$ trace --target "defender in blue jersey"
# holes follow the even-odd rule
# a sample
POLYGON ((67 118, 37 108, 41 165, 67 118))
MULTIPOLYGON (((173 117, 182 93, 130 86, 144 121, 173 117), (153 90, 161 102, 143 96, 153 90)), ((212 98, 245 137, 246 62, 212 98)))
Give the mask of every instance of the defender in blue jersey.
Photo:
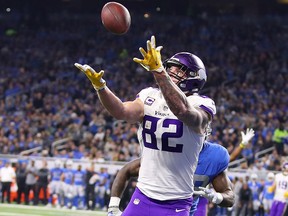
POLYGON ((250 188, 252 192, 253 210, 253 215, 259 216, 259 209, 261 205, 260 198, 260 194, 261 194, 263 190, 263 186, 261 182, 258 179, 258 175, 256 173, 252 173, 250 182, 249 180, 248 183, 248 187, 250 188))
POLYGON ((73 202, 73 207, 77 209, 82 209, 84 208, 85 198, 85 181, 86 171, 84 170, 82 170, 82 166, 80 165, 78 165, 77 169, 74 174, 74 188, 75 194, 73 202))
POLYGON ((267 215, 269 215, 270 211, 270 210, 272 206, 274 195, 274 191, 269 191, 269 188, 273 186, 275 176, 274 173, 270 172, 269 172, 267 176, 267 179, 264 184, 264 187, 262 195, 262 201, 266 216, 267 215))
MULTIPOLYGON (((69 208, 72 206, 73 202, 73 198, 75 197, 74 182, 74 175, 76 171, 72 167, 73 163, 72 160, 68 159, 66 163, 66 167, 63 171, 61 178, 62 181, 60 182, 62 183, 61 188, 61 192, 64 196, 64 208, 69 208)), ((77 208, 73 206, 73 210, 77 208)))
POLYGON ((110 188, 110 183, 109 176, 107 168, 103 167, 101 167, 99 172, 98 175, 99 180, 96 182, 95 187, 96 194, 96 198, 95 203, 96 201, 96 206, 101 209, 103 209, 105 206, 105 196, 110 188))
MULTIPOLYGON (((217 192, 222 192, 222 186, 219 187, 217 183, 218 181, 218 177, 221 181, 226 181, 225 184, 229 185, 230 181, 224 172, 227 169, 230 159, 227 149, 220 145, 215 143, 205 142, 199 156, 198 164, 195 172, 194 179, 194 184, 195 190, 194 192, 193 203, 190 210, 190 216, 194 215, 195 216, 206 215, 206 207, 208 200, 204 197, 198 196, 201 195, 205 195, 204 189, 207 193, 209 189, 205 189, 206 186, 211 183, 213 184, 214 188, 217 192), (198 193, 199 195, 194 195, 198 193), (196 214, 197 208, 198 210, 196 214)), ((233 206, 232 199, 228 199, 227 203, 221 203, 227 199, 223 199, 220 197, 216 204, 222 204, 222 206, 228 207, 232 204, 233 206)), ((232 188, 226 187, 227 192, 227 196, 231 196, 232 191, 229 190, 232 188)), ((216 199, 220 195, 214 195, 216 199)), ((212 191, 209 193, 213 193, 212 191)))
MULTIPOLYGON (((222 184, 226 183, 221 180, 227 178, 225 172, 221 172, 221 169, 219 169, 219 173, 214 178, 210 178, 210 182, 203 182, 203 186, 199 187, 200 191, 197 190, 197 187, 194 193, 194 198, 192 206, 190 210, 190 216, 206 216, 207 214, 208 201, 210 201, 215 204, 217 204, 221 201, 221 197, 219 193, 215 193, 209 189, 204 188, 209 184, 212 183, 212 185, 217 192, 221 192, 221 184, 222 184), (198 196, 201 195, 200 197, 198 196), (220 196, 220 200, 219 199, 220 196)), ((245 134, 242 130, 241 132, 241 136, 242 138, 241 142, 231 154, 228 161, 227 165, 228 167, 228 163, 236 159, 238 156, 247 145, 250 140, 254 137, 254 130, 248 127, 245 134)), ((206 160, 206 165, 207 167, 212 166, 214 166, 216 171, 217 164, 223 164, 221 161, 221 157, 214 157, 217 153, 211 152, 212 156, 213 155, 214 160, 206 160)), ((200 152, 199 159, 200 161, 201 159, 202 155, 200 152)), ((201 171, 197 166, 196 172, 201 171)), ((232 184, 229 179, 228 180, 229 184, 232 184)), ((221 203, 221 206, 223 206, 223 203, 221 203)), ((222 187, 225 188, 225 186, 222 187)))
MULTIPOLYGON (((247 133, 241 132, 242 136, 242 141, 241 143, 230 156, 224 147, 215 143, 205 142, 199 156, 197 167, 194 176, 195 189, 194 194, 200 194, 193 197, 193 203, 190 212, 190 216, 206 216, 206 206, 207 202, 205 202, 206 198, 210 201, 216 204, 227 207, 231 207, 234 202, 234 194, 231 187, 231 183, 225 171, 230 161, 234 160, 241 151, 248 143, 250 139, 254 136, 254 129, 247 129, 247 133), (216 191, 204 188, 211 183, 216 191), (198 204, 204 204, 199 207, 198 204)), ((111 191, 111 197, 120 197, 125 187, 126 182, 129 178, 138 176, 138 173, 140 165, 140 158, 130 162, 123 167, 118 173, 113 183, 111 191)), ((113 207, 119 209, 107 215, 112 216, 120 216, 121 212, 118 205, 113 207)))
POLYGON ((58 200, 57 204, 56 205, 60 206, 61 201, 60 194, 61 183, 60 179, 62 175, 63 171, 63 168, 61 168, 61 162, 58 158, 55 162, 55 167, 50 170, 50 182, 48 187, 49 187, 50 196, 48 200, 48 204, 47 206, 51 207, 52 205, 53 196, 57 196, 58 200))

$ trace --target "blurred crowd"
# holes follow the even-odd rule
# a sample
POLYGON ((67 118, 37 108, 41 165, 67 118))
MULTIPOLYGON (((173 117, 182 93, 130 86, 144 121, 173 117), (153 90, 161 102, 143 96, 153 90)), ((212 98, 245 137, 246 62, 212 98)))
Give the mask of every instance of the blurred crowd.
POLYGON ((267 16, 250 18, 246 17, 221 16, 210 18, 204 15, 194 19, 183 17, 151 17, 146 19, 134 14, 131 29, 126 35, 118 36, 107 32, 94 16, 83 16, 59 14, 50 15, 42 20, 26 19, 18 14, 12 13, 1 18, 6 22, 0 28, 2 46, 0 52, 1 61, 0 70, 0 150, 1 154, 18 154, 22 151, 36 147, 42 147, 38 155, 71 158, 86 158, 96 160, 129 161, 140 154, 136 133, 137 126, 114 120, 102 107, 92 86, 73 65, 76 62, 89 64, 97 70, 104 69, 108 86, 123 100, 133 100, 140 89, 156 84, 151 75, 132 61, 132 58, 138 55, 138 48, 145 45, 146 40, 153 34, 157 35, 158 43, 164 46, 162 54, 163 60, 180 51, 188 51, 196 54, 204 61, 208 74, 208 80, 202 93, 212 98, 216 102, 217 112, 213 125, 213 131, 210 139, 224 146, 231 152, 239 142, 240 132, 248 127, 254 128, 256 135, 248 149, 243 152, 242 156, 247 158, 249 164, 253 162, 255 153, 275 145, 278 155, 285 155, 288 131, 287 111, 288 91, 288 50, 287 17, 267 16), (67 137, 72 138, 61 151, 50 148, 52 142, 67 137))
POLYGON ((288 48, 288 16, 268 16, 254 17, 224 16, 210 17, 206 14, 193 19, 174 15, 170 17, 157 15, 146 18, 133 13, 131 29, 123 36, 114 35, 106 31, 96 17, 91 15, 51 14, 40 20, 24 17, 19 14, 10 13, 1 17, 3 22, 0 26, 0 56, 2 64, 0 66, 0 154, 19 154, 25 150, 40 147, 41 151, 31 155, 38 156, 72 159, 85 159, 93 161, 129 161, 139 156, 140 150, 137 139, 137 125, 114 120, 102 107, 93 88, 85 76, 74 67, 74 63, 89 64, 97 70, 105 69, 104 77, 110 89, 115 92, 123 100, 133 100, 142 88, 155 85, 154 77, 132 61, 132 57, 139 57, 138 50, 140 46, 145 47, 145 42, 153 34, 157 37, 157 44, 164 46, 162 53, 163 60, 180 51, 188 51, 197 55, 203 60, 209 76, 202 93, 214 99, 217 107, 217 113, 212 126, 213 130, 209 139, 223 145, 231 153, 240 141, 240 132, 249 127, 254 129, 256 134, 249 146, 243 150, 241 157, 246 158, 248 162, 242 167, 253 170, 280 170, 281 164, 279 157, 288 155, 287 145, 288 141, 288 48), (261 161, 254 157, 256 152, 275 146, 273 153, 264 157, 261 161), (51 147, 53 142, 67 137, 72 138, 65 143, 65 148, 55 149, 51 147))

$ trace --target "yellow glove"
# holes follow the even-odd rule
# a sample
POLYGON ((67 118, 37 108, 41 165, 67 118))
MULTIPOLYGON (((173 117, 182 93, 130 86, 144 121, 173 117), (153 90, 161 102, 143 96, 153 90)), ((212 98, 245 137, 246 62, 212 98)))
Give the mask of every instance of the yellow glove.
POLYGON ((148 71, 155 71, 161 73, 164 69, 161 58, 161 54, 160 52, 163 47, 161 46, 156 47, 155 37, 153 35, 151 38, 151 42, 149 39, 147 42, 147 52, 141 47, 140 46, 139 50, 142 55, 144 59, 133 58, 133 62, 134 61, 142 66, 148 71))
POLYGON ((88 65, 82 65, 78 63, 73 64, 80 70, 85 73, 85 74, 91 82, 94 88, 98 91, 105 88, 106 85, 106 81, 102 78, 104 74, 104 72, 102 69, 99 73, 94 70, 93 68, 88 65))
POLYGON ((272 193, 274 190, 275 189, 271 186, 267 188, 267 191, 270 193, 272 193))
POLYGON ((288 192, 287 190, 284 194, 284 198, 287 199, 288 199, 288 192))

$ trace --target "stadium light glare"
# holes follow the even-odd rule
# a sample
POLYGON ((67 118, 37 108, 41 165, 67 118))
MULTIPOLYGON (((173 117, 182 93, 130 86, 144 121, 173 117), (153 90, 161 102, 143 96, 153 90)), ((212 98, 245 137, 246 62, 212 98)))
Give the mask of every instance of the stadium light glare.
POLYGON ((149 13, 145 13, 144 16, 144 18, 149 18, 150 16, 150 14, 149 13))

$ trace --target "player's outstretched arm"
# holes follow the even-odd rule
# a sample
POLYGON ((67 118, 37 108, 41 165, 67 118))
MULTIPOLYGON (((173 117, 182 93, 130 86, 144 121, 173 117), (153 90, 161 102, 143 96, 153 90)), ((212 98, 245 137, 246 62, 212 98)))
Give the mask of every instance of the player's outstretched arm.
POLYGON ((241 136, 242 136, 241 142, 236 148, 230 155, 230 162, 235 160, 240 154, 244 148, 246 148, 250 140, 254 137, 255 133, 253 129, 251 128, 247 128, 245 134, 242 130, 241 132, 241 136))
POLYGON ((96 72, 93 68, 88 65, 83 65, 76 63, 75 64, 76 67, 85 74, 90 81, 97 92, 99 98, 102 104, 113 117, 117 119, 125 120, 132 123, 139 122, 142 120, 144 113, 144 107, 143 102, 139 99, 135 99, 134 101, 122 102, 106 85, 106 81, 103 79, 104 71, 96 72))
POLYGON ((214 190, 209 188, 201 187, 197 188, 200 190, 194 192, 195 195, 199 195, 205 197, 210 201, 213 203, 223 207, 231 207, 234 205, 235 199, 234 193, 232 189, 232 184, 225 172, 223 172, 216 176, 212 182, 212 183, 214 190))
POLYGON ((111 192, 111 196, 108 208, 108 216, 116 216, 121 215, 121 212, 119 208, 120 200, 125 188, 126 188, 127 182, 131 177, 137 177, 139 172, 140 164, 140 159, 136 159, 128 163, 120 169, 116 176, 112 185, 111 192))
POLYGON ((213 188, 219 193, 223 196, 223 200, 219 205, 223 207, 232 207, 234 204, 235 200, 235 196, 233 190, 233 185, 229 178, 228 177, 226 171, 225 171, 216 176, 212 182, 213 188))
POLYGON ((115 178, 112 185, 111 192, 111 196, 120 197, 121 197, 124 190, 126 186, 126 182, 132 177, 138 177, 139 170, 140 166, 140 158, 134 160, 129 162, 124 166, 120 169, 115 178))
POLYGON ((161 56, 161 52, 162 46, 156 47, 156 41, 153 35, 150 40, 147 41, 147 52, 140 46, 139 50, 143 57, 143 59, 133 58, 133 60, 141 65, 148 71, 152 72, 170 109, 177 118, 182 121, 186 124, 192 126, 196 132, 203 133, 202 128, 208 123, 209 119, 208 114, 202 110, 189 105, 186 95, 184 94, 172 80, 164 68, 162 63, 161 56))

